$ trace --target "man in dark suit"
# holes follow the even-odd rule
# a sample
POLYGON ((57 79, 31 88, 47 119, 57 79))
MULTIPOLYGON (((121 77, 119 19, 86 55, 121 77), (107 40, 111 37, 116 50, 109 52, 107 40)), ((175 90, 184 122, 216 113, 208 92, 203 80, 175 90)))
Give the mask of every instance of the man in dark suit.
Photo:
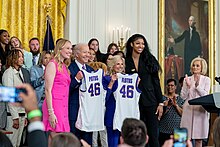
POLYGON ((190 16, 188 20, 189 26, 189 28, 183 32, 181 36, 180 36, 175 39, 171 36, 168 39, 169 42, 174 43, 178 43, 185 39, 184 52, 184 73, 186 74, 190 74, 190 65, 192 60, 196 57, 201 56, 201 52, 202 48, 199 34, 196 30, 195 23, 196 25, 196 22, 194 16, 190 16))
POLYGON ((94 70, 89 66, 85 64, 88 62, 89 56, 89 48, 87 44, 77 44, 74 48, 74 50, 75 60, 70 64, 69 69, 71 73, 71 81, 69 95, 69 120, 71 132, 75 134, 79 139, 83 139, 91 145, 92 143, 92 132, 87 132, 81 131, 75 127, 75 124, 77 119, 79 107, 79 88, 81 84, 81 81, 83 77, 82 71, 80 70, 85 70, 89 72, 94 70))

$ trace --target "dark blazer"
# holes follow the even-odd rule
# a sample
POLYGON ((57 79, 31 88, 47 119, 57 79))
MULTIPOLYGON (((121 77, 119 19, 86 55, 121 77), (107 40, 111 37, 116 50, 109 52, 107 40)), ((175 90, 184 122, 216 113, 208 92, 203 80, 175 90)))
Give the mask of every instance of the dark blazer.
POLYGON ((138 73, 138 74, 139 78, 141 79, 138 87, 142 92, 140 96, 140 98, 139 103, 143 104, 145 106, 153 106, 158 105, 158 104, 163 102, 162 95, 162 93, 160 85, 160 80, 158 74, 159 73, 149 73, 147 70, 146 65, 143 60, 144 57, 140 56, 139 61, 138 68, 138 72, 137 71, 135 67, 134 61, 133 61, 132 57, 127 57, 125 61, 126 68, 125 69, 126 73, 130 74, 134 73, 138 73))
POLYGON ((29 71, 26 69, 22 67, 21 68, 21 69, 23 76, 24 79, 22 80, 24 80, 23 83, 27 83, 31 84, 30 75, 29 71))
MULTIPOLYGON (((81 81, 79 84, 77 81, 75 78, 75 77, 79 70, 80 70, 75 61, 75 59, 70 65, 68 68, 69 68, 71 74, 70 77, 71 75, 71 80, 69 92, 69 120, 74 121, 72 122, 76 122, 78 114, 79 106, 79 88, 81 84, 81 81)), ((86 71, 90 72, 94 70, 90 67, 91 66, 86 65, 86 71)), ((70 124, 70 126, 72 125, 76 125, 74 124, 70 124)))

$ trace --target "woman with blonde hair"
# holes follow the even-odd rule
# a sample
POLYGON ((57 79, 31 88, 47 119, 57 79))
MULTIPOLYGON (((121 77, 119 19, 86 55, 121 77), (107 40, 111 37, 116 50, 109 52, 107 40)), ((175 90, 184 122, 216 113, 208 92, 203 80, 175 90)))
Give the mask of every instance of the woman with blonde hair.
MULTIPOLYGON (((45 100, 44 100, 42 109, 43 113, 43 122, 45 126, 45 131, 58 132, 69 132, 70 130, 68 115, 68 99, 69 93, 70 77, 70 73, 68 69, 68 66, 70 62, 70 57, 72 53, 72 46, 70 41, 65 39, 60 39, 57 44, 54 51, 55 55, 53 59, 47 64, 45 71, 45 100)), ((55 133, 50 134, 53 136, 55 133)))
POLYGON ((31 68, 33 64, 32 61, 32 57, 33 59, 32 53, 29 52, 24 49, 21 42, 19 38, 15 36, 14 36, 10 38, 9 44, 10 44, 12 48, 19 49, 23 52, 24 56, 24 63, 22 67, 26 68, 26 69, 30 70, 30 68, 31 68))
POLYGON ((117 75, 116 73, 123 73, 125 68, 124 67, 124 59, 120 57, 122 56, 116 55, 109 59, 107 67, 108 67, 107 76, 104 77, 103 82, 104 87, 108 88, 107 89, 106 100, 106 105, 105 103, 106 108, 105 117, 105 121, 104 121, 107 131, 108 146, 111 147, 116 147, 118 144, 119 143, 120 131, 116 129, 115 131, 113 128, 113 122, 116 106, 116 102, 112 89, 115 89, 116 85, 117 75))
POLYGON ((207 72, 207 64, 205 60, 203 58, 197 57, 192 60, 190 68, 191 70, 192 76, 190 76, 186 75, 184 80, 183 85, 181 92, 181 97, 186 101, 183 105, 183 109, 181 122, 180 127, 184 127, 187 128, 188 132, 188 138, 194 139, 195 141, 196 147, 202 147, 202 139, 208 138, 209 124, 209 114, 202 106, 198 105, 189 105, 188 101, 199 97, 204 96, 209 94, 210 86, 211 81, 209 77, 205 76, 207 72))

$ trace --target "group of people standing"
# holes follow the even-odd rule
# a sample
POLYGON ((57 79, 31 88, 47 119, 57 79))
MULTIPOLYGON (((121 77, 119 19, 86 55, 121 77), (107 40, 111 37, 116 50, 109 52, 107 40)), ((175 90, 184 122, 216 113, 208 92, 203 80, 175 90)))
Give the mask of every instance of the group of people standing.
MULTIPOLYGON (((200 58, 195 58, 191 64, 191 70, 192 76, 186 76, 184 82, 180 97, 175 95, 169 95, 164 98, 162 94, 160 83, 159 74, 162 70, 156 58, 151 53, 147 41, 143 35, 139 34, 134 34, 127 40, 126 47, 126 55, 119 51, 116 44, 109 44, 108 54, 101 53, 99 49, 99 43, 97 39, 91 39, 88 44, 80 43, 73 46, 69 40, 63 39, 58 39, 53 54, 45 52, 40 54, 40 47, 38 38, 32 38, 29 43, 32 54, 31 62, 32 66, 28 67, 28 53, 22 48, 20 40, 17 38, 20 45, 11 50, 8 46, 17 46, 16 43, 9 44, 9 35, 5 36, 5 31, 0 31, 0 43, 1 61, 5 68, 2 78, 2 84, 5 86, 16 86, 21 83, 31 83, 37 94, 39 107, 42 111, 43 115, 43 122, 45 127, 45 131, 50 132, 49 136, 49 140, 54 137, 57 133, 66 132, 71 132, 76 135, 79 139, 83 139, 92 146, 96 139, 93 132, 99 132, 102 145, 112 147, 119 145, 120 129, 123 119, 130 110, 129 116, 140 119, 146 124, 149 140, 148 145, 151 147, 159 147, 159 121, 171 117, 166 117, 166 114, 171 114, 168 112, 177 113, 179 121, 181 116, 181 125, 174 127, 187 127, 189 134, 189 138, 196 139, 197 146, 201 146, 201 140, 208 137, 208 113, 200 106, 189 106, 188 100, 208 94, 210 87, 210 79, 205 76, 207 69, 207 65, 204 59, 200 58), (92 120, 102 119, 105 127, 100 130, 98 126, 93 126, 89 115, 94 116, 92 120), (98 99, 104 102, 96 104, 92 101, 91 104, 86 103, 87 98, 94 98, 94 102, 98 99), (104 70, 98 74, 91 65, 101 65, 98 69, 104 70), (98 97, 93 97, 104 93, 105 97, 98 97), (93 62, 101 62, 104 64, 90 64, 93 62), (91 75, 91 78, 87 75, 94 74, 98 76, 91 75), (103 110, 103 117, 100 117, 101 113, 103 110), (96 113, 94 110, 102 110, 96 113), (85 128, 88 126, 92 126, 92 128, 85 128), (184 105, 182 99, 185 99, 184 105), (39 59, 40 64, 37 64, 39 59)), ((14 132, 8 135, 14 146, 19 146, 24 126, 28 123, 26 118, 26 114, 23 107, 19 108, 7 103, 7 114, 8 114, 6 130, 14 132), (15 133, 21 126, 23 124, 22 128, 19 132, 15 133)), ((169 83, 176 84, 172 79, 169 83)), ((169 125, 165 120, 165 124, 169 125)))

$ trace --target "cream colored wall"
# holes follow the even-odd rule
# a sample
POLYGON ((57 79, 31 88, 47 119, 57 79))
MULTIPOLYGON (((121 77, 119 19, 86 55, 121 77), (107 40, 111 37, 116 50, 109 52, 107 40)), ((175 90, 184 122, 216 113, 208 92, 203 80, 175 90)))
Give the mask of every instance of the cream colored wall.
POLYGON ((158 12, 158 6, 156 0, 70 0, 67 9, 67 21, 65 25, 65 37, 70 39, 74 45, 74 43, 82 42, 86 43, 93 37, 97 38, 100 43, 100 48, 102 52, 106 52, 107 45, 112 42, 112 31, 113 27, 122 26, 131 28, 131 34, 137 33, 141 33, 146 37, 151 49, 153 53, 156 57, 158 56, 157 52, 158 44, 158 18, 157 20, 158 12))
MULTIPOLYGON (((158 57, 158 0, 70 0, 67 7, 67 18, 65 26, 65 37, 70 39, 73 44, 81 42, 88 43, 89 39, 93 37, 97 38, 100 42, 100 48, 102 52, 106 52, 107 45, 112 41, 112 28, 123 25, 131 28, 131 34, 137 33, 141 33, 146 37, 151 49, 153 54, 158 57)), ((216 58, 215 56, 216 62, 216 76, 220 76, 220 67, 219 69, 220 61, 220 50, 219 52, 220 44, 220 28, 219 30, 220 22, 220 4, 219 0, 216 0, 216 58)))

